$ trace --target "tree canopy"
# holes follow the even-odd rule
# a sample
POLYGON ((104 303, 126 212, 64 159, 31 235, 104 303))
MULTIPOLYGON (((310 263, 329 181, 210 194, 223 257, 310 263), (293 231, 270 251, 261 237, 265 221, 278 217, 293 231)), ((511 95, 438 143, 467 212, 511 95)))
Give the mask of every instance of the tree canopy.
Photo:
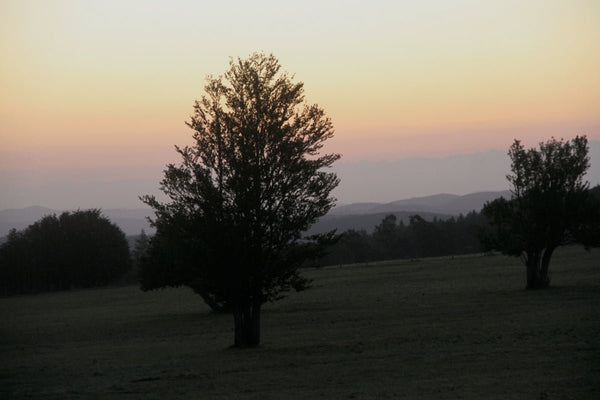
POLYGON ((33 293, 47 291, 104 286, 118 279, 130 269, 130 258, 127 240, 121 229, 104 217, 99 210, 86 210, 88 211, 64 212, 60 216, 50 215, 43 218, 22 231, 11 230, 6 241, 0 248, 0 279, 1 291, 6 294, 33 293))
POLYGON ((326 140, 333 136, 333 125, 323 110, 316 105, 305 105, 302 82, 292 82, 292 77, 283 71, 275 56, 256 53, 245 59, 230 60, 230 67, 221 77, 208 77, 204 96, 194 104, 194 113, 187 124, 193 131, 194 145, 176 148, 182 159, 180 165, 168 164, 160 188, 170 200, 164 204, 151 195, 141 199, 155 210, 155 217, 152 222, 158 231, 151 241, 146 266, 155 274, 142 273, 142 287, 148 289, 169 285, 188 285, 212 303, 233 312, 235 325, 235 344, 239 346, 257 345, 260 340, 260 311, 263 303, 279 299, 290 289, 303 290, 309 282, 297 272, 300 265, 321 253, 325 243, 332 239, 334 233, 303 238, 302 233, 333 206, 335 199, 329 195, 339 182, 335 174, 324 170, 340 158, 339 154, 322 154, 321 150, 326 140), (164 265, 155 261, 167 254, 176 256, 164 265))
POLYGON ((512 199, 500 198, 486 204, 482 211, 488 218, 493 228, 483 237, 487 247, 501 251, 506 254, 523 257, 527 271, 527 288, 542 288, 549 285, 550 279, 548 272, 550 260, 555 249, 559 246, 571 243, 580 243, 587 247, 598 246, 600 221, 600 208, 598 200, 590 192, 588 182, 583 179, 590 165, 587 137, 578 136, 569 141, 552 139, 539 145, 539 149, 533 148, 527 149, 516 139, 508 153, 511 159, 511 173, 507 178, 511 185, 512 199))

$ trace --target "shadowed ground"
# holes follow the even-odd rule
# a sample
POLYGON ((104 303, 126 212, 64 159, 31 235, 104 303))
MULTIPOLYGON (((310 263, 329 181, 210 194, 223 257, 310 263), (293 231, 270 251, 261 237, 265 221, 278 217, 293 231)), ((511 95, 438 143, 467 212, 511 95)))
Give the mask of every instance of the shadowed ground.
POLYGON ((72 399, 166 399, 189 398, 218 399, 342 398, 346 399, 415 398, 481 398, 514 399, 600 398, 600 250, 589 253, 575 248, 559 249, 551 265, 553 287, 543 291, 525 291, 525 269, 518 260, 497 255, 428 259, 310 270, 305 273, 315 280, 312 289, 265 307, 263 317, 263 345, 251 350, 227 349, 233 340, 233 317, 211 314, 200 298, 185 288, 144 293, 133 287, 103 289, 0 299, 0 398, 72 399))

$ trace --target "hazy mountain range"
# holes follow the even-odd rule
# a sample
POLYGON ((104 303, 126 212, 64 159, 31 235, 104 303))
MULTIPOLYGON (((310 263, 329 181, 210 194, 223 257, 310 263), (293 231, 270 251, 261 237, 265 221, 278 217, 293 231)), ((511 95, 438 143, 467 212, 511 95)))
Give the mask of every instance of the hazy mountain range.
MULTIPOLYGON (((416 157, 391 160, 352 160, 343 158, 334 164, 331 171, 337 173, 341 184, 331 193, 342 204, 362 202, 373 202, 386 203, 415 196, 426 196, 437 193, 456 193, 463 194, 481 191, 501 191, 510 188, 505 175, 510 172, 510 160, 505 150, 490 150, 474 153, 435 157, 416 157)), ((137 165, 101 164, 87 167, 41 168, 32 163, 30 169, 0 170, 0 209, 21 208, 26 206, 41 205, 57 210, 100 207, 104 209, 136 209, 146 206, 138 199, 141 194, 152 194, 165 201, 165 197, 159 189, 159 183, 163 176, 164 162, 156 160, 149 163, 137 165)), ((600 183, 600 141, 589 141, 591 166, 586 177, 592 187, 600 183)), ((179 162, 178 157, 167 158, 172 149, 158 158, 165 157, 165 162, 179 162)), ((0 160, 10 159, 11 155, 0 148, 0 160)), ((141 157, 146 153, 142 151, 135 157, 141 157)))
POLYGON ((385 203, 355 203, 337 206, 321 219, 310 229, 309 233, 320 233, 335 229, 341 232, 350 229, 364 229, 370 232, 387 215, 394 214, 398 219, 408 223, 410 216, 418 214, 426 220, 431 220, 435 217, 444 219, 461 214, 466 214, 472 211, 480 211, 486 202, 499 197, 510 198, 510 191, 487 191, 473 193, 465 195, 442 194, 420 197, 416 197, 385 203))
MULTIPOLYGON (((407 221, 411 215, 418 214, 428 220, 435 217, 447 218, 453 215, 464 214, 474 210, 479 211, 486 202, 501 196, 509 197, 511 192, 505 191, 496 192, 479 192, 461 196, 450 194, 438 194, 430 196, 410 198, 386 203, 355 203, 337 206, 311 228, 310 233, 324 232, 333 229, 344 231, 348 229, 361 229, 372 230, 385 216, 393 213, 400 219, 407 221)), ((0 210, 0 237, 4 236, 13 228, 21 230, 46 215, 59 214, 63 211, 38 206, 17 209, 0 210)), ((153 215, 152 211, 146 207, 137 209, 107 209, 101 211, 104 215, 119 226, 128 235, 137 235, 143 229, 148 232, 152 232, 146 217, 153 215)))
POLYGON ((421 211, 454 215, 462 213, 464 214, 474 210, 479 211, 485 203, 498 197, 510 197, 510 191, 488 191, 484 192, 478 192, 465 195, 454 195, 445 193, 422 197, 416 197, 385 203, 378 203, 374 202, 366 203, 356 203, 345 205, 341 205, 331 210, 330 215, 335 216, 354 214, 369 214, 402 211, 421 211))

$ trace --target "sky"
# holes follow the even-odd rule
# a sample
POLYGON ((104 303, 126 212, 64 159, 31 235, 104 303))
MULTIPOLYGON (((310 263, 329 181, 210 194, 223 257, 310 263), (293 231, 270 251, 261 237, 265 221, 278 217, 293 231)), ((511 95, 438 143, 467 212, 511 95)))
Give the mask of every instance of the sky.
MULTIPOLYGON (((223 74, 231 57, 246 57, 257 50, 275 54, 284 68, 305 84, 306 101, 319 104, 332 119, 336 133, 326 150, 342 154, 339 171, 348 171, 360 164, 425 158, 446 159, 507 149, 516 137, 531 147, 542 140, 586 134, 590 140, 600 140, 600 4, 597 0, 457 1, 227 1, 121 1, 0 0, 0 209, 41 205, 59 209, 142 206, 136 195, 156 191, 165 163, 178 161, 173 145, 191 144, 191 131, 184 124, 191 114, 194 100, 201 97, 207 76, 223 74)), ((345 186, 340 184, 341 202, 382 200, 373 181, 367 194, 356 182, 345 186)), ((427 187, 405 184, 387 197, 409 197, 440 192, 433 184, 427 187)), ((502 182, 471 188, 457 175, 457 191, 504 189, 502 182)), ((592 159, 591 175, 600 176, 596 160, 592 159)))

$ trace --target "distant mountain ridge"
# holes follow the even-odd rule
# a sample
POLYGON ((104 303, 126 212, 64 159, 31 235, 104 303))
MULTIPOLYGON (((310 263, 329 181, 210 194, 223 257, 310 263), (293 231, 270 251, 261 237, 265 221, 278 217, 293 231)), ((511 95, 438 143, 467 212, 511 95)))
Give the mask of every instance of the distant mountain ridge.
MULTIPOLYGON (((317 233, 335 229, 341 232, 350 229, 364 229, 370 232, 387 214, 395 214, 400 219, 407 221, 410 215, 419 214, 428 221, 435 217, 444 219, 454 215, 465 214, 474 210, 479 212, 485 203, 498 197, 510 197, 510 191, 499 191, 495 192, 478 192, 465 195, 439 194, 429 196, 409 198, 388 203, 355 203, 337 206, 310 228, 309 233, 317 233)), ((63 211, 37 206, 18 209, 8 209, 0 211, 0 237, 7 235, 10 229, 21 230, 45 216, 54 214, 58 215, 63 211)), ((128 235, 138 235, 142 229, 149 233, 153 231, 146 218, 152 216, 154 212, 148 208, 126 209, 103 209, 102 214, 115 223, 128 235)))
POLYGON ((473 193, 465 195, 457 195, 444 193, 428 196, 416 197, 385 203, 368 202, 364 203, 355 203, 337 206, 310 228, 309 233, 323 233, 336 228, 340 233, 349 229, 362 230, 370 232, 380 223, 385 216, 392 214, 396 216, 397 220, 408 224, 410 216, 417 214, 429 222, 435 218, 445 219, 462 214, 466 214, 472 211, 480 211, 486 202, 500 197, 511 198, 511 191, 487 191, 473 193))
POLYGON ((353 203, 336 207, 328 214, 339 216, 343 215, 362 214, 372 214, 389 212, 408 211, 436 213, 452 215, 465 214, 472 211, 479 212, 485 203, 500 197, 510 198, 511 194, 510 191, 485 191, 462 195, 447 194, 445 193, 428 196, 416 197, 385 203, 353 203))

